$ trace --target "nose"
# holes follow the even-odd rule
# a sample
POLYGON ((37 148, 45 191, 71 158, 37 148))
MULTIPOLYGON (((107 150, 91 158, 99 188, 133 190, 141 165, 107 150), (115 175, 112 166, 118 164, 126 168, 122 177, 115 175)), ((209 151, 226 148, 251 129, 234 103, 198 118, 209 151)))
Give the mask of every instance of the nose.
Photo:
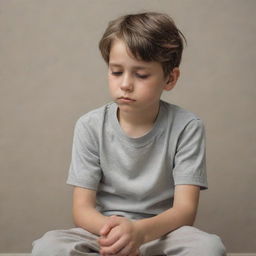
POLYGON ((125 91, 132 91, 133 89, 133 81, 129 74, 124 74, 123 77, 122 82, 121 80, 120 88, 125 91))

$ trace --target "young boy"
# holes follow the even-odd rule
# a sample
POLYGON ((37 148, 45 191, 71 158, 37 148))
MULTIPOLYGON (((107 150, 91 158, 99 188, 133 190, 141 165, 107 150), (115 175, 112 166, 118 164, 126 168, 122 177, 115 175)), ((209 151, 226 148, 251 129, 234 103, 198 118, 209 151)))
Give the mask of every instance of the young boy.
POLYGON ((74 186, 73 203, 73 211, 74 221, 77 227, 69 230, 59 230, 47 232, 44 236, 33 243, 33 256, 103 255, 128 256, 145 255, 178 255, 201 256, 218 256, 225 255, 225 249, 219 237, 204 232, 192 227, 196 215, 200 189, 207 189, 207 183, 205 165, 205 137, 202 121, 194 114, 175 105, 164 102, 160 99, 162 92, 173 89, 180 75, 179 67, 183 49, 183 36, 168 15, 150 12, 124 16, 110 22, 99 44, 102 55, 108 65, 108 75, 109 87, 113 102, 86 114, 77 121, 75 129, 71 164, 67 183, 74 186))

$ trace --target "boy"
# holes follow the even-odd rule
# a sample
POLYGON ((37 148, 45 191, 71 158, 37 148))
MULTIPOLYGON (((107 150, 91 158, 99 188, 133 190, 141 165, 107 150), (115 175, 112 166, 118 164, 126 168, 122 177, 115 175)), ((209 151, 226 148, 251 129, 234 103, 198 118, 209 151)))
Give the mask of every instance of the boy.
POLYGON ((207 189, 205 165, 205 148, 204 127, 201 120, 195 115, 179 107, 160 100, 162 92, 173 89, 179 77, 179 68, 183 47, 183 36, 169 16, 159 13, 150 12, 124 16, 110 22, 99 44, 102 55, 108 65, 108 78, 110 92, 114 102, 92 111, 83 116, 77 121, 75 129, 71 164, 67 183, 74 186, 73 201, 73 211, 74 221, 77 227, 70 230, 59 230, 47 232, 42 238, 34 242, 32 254, 36 256, 96 255, 134 256, 139 255, 178 255, 201 256, 218 256, 225 255, 224 247, 217 235, 211 235, 192 227, 196 215, 200 189, 207 189))

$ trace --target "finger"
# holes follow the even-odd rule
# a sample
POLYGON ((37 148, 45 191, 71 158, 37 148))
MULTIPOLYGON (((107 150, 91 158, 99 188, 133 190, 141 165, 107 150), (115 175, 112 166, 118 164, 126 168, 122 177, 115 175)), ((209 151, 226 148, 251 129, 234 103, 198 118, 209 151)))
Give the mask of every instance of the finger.
POLYGON ((140 256, 140 250, 135 248, 134 249, 134 245, 133 243, 129 243, 128 245, 119 252, 114 256, 140 256))
POLYGON ((103 247, 111 246, 113 244, 119 239, 120 239, 120 235, 119 233, 115 233, 113 234, 110 232, 108 236, 101 237, 98 241, 99 241, 99 245, 103 247))
POLYGON ((100 230, 100 234, 101 236, 105 236, 110 232, 111 228, 111 224, 109 223, 105 224, 100 230))
POLYGON ((100 230, 100 234, 101 236, 105 236, 109 233, 111 229, 119 224, 114 216, 111 216, 105 225, 103 225, 103 226, 100 230))
POLYGON ((112 245, 107 247, 101 247, 100 252, 100 254, 105 255, 112 254, 116 255, 120 251, 128 244, 127 238, 125 237, 123 237, 121 238, 112 245))
POLYGON ((117 256, 135 256, 137 255, 131 252, 133 251, 132 244, 130 243, 122 249, 116 254, 114 255, 117 256))

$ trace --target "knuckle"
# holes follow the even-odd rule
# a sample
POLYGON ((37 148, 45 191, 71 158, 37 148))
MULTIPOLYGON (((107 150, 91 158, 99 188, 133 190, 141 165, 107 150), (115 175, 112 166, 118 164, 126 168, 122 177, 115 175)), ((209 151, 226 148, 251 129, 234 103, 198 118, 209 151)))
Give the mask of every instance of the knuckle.
POLYGON ((113 247, 110 252, 112 254, 117 254, 118 250, 116 247, 113 247))

